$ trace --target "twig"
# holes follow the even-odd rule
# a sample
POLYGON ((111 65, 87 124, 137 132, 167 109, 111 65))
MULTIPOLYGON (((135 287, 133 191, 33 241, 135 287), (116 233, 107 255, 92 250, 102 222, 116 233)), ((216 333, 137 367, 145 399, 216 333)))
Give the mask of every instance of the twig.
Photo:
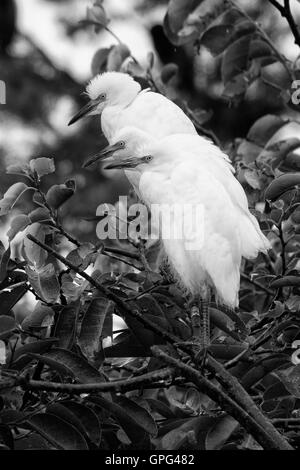
POLYGON ((282 275, 284 275, 286 271, 286 262, 285 251, 286 243, 284 239, 283 229, 282 227, 282 223, 281 223, 278 225, 279 237, 281 244, 281 254, 280 254, 282 261, 282 275))
POLYGON ((128 379, 118 380, 110 382, 79 384, 71 384, 51 382, 36 380, 28 380, 23 377, 16 379, 18 383, 23 389, 32 391, 33 390, 60 392, 73 394, 77 394, 99 392, 116 392, 116 393, 129 391, 149 385, 165 385, 165 382, 170 382, 174 375, 174 370, 169 367, 165 367, 165 368, 128 379), (156 383, 160 381, 165 381, 160 384, 156 383))
MULTIPOLYGON (((72 263, 64 257, 58 253, 52 248, 39 240, 35 237, 28 233, 27 238, 35 243, 64 264, 69 268, 78 274, 90 283, 94 287, 104 294, 108 299, 113 300, 118 307, 124 312, 129 315, 133 316, 139 320, 142 324, 158 334, 167 341, 171 342, 173 344, 180 342, 180 338, 179 338, 163 329, 136 310, 131 306, 121 299, 107 288, 99 283, 98 281, 89 275, 84 271, 80 268, 72 263)), ((186 352, 190 352, 190 348, 186 348, 186 352)))
POLYGON ((279 52, 269 37, 257 22, 256 22, 240 7, 232 0, 229 0, 229 3, 238 11, 250 22, 254 25, 261 36, 270 47, 274 53, 274 54, 282 64, 286 70, 291 80, 295 80, 295 76, 293 71, 288 65, 288 59, 279 52))
POLYGON ((264 449, 293 450, 293 449, 274 427, 274 433, 275 437, 270 435, 268 431, 259 423, 244 409, 229 397, 220 389, 207 379, 198 371, 183 362, 168 355, 157 346, 153 346, 151 349, 155 357, 160 359, 171 366, 180 370, 181 374, 193 382, 198 388, 200 390, 206 394, 233 417, 251 434, 264 449))
POLYGON ((276 0, 269 0, 269 1, 280 13, 282 17, 286 19, 289 25, 294 37, 295 43, 296 44, 300 47, 300 34, 296 23, 291 11, 290 4, 290 0, 284 0, 284 5, 282 5, 276 0))
POLYGON ((265 292, 270 295, 275 295, 275 292, 254 279, 252 279, 247 275, 245 273, 241 273, 241 278, 257 287, 265 292))
POLYGON ((207 129, 200 124, 195 116, 194 112, 190 109, 186 102, 183 102, 183 109, 186 114, 192 121, 197 131, 198 131, 205 136, 212 140, 215 144, 221 148, 222 148, 221 142, 220 141, 216 135, 211 129, 207 129))

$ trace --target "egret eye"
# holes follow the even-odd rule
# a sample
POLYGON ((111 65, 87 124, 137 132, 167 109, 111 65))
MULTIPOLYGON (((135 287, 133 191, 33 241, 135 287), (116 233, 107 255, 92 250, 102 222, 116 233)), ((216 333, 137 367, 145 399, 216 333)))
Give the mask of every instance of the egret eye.
POLYGON ((99 99, 101 100, 105 100, 106 99, 106 95, 107 94, 103 93, 99 95, 99 99))
POLYGON ((154 158, 150 155, 147 155, 145 158, 145 162, 147 162, 147 163, 152 161, 153 159, 154 158))
POLYGON ((125 148, 125 141, 120 141, 119 144, 120 149, 121 148, 125 148))

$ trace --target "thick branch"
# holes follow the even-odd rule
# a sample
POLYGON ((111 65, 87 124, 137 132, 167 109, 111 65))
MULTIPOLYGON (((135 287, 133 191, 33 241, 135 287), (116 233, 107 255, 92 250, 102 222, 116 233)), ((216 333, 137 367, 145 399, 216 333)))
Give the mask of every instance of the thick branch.
POLYGON ((222 384, 229 395, 232 398, 245 409, 261 427, 263 427, 272 439, 278 445, 282 445, 286 443, 285 440, 275 428, 272 424, 263 414, 254 402, 253 400, 236 378, 229 373, 220 363, 210 356, 208 362, 207 366, 210 371, 217 375, 218 380, 222 384))
POLYGON ((252 416, 229 397, 220 389, 213 384, 199 372, 190 366, 177 359, 170 356, 156 346, 152 346, 152 354, 171 366, 180 370, 181 374, 194 383, 202 393, 205 393, 220 406, 239 422, 257 441, 264 449, 269 450, 273 449, 282 450, 294 450, 277 431, 278 437, 275 441, 273 437, 271 437, 266 429, 254 420, 252 416))
POLYGON ((23 389, 28 390, 36 390, 58 392, 74 394, 90 393, 95 392, 124 392, 144 387, 157 385, 158 386, 165 386, 165 381, 170 382, 174 375, 174 369, 167 367, 162 369, 144 374, 133 378, 100 383, 76 384, 71 384, 51 382, 35 380, 28 380, 25 378, 17 379, 19 380, 18 384, 22 386, 23 389))

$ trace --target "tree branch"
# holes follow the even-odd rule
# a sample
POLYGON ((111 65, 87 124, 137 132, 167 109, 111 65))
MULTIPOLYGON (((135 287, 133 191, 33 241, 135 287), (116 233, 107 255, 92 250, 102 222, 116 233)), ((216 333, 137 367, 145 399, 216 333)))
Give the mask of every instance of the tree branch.
POLYGON ((280 3, 276 0, 269 0, 269 1, 280 13, 282 17, 286 19, 290 27, 292 33, 294 37, 294 41, 300 48, 300 33, 297 25, 291 11, 290 4, 290 0, 284 0, 284 5, 278 4, 280 3))
MULTIPOLYGON (((157 333, 167 341, 174 345, 180 343, 179 350, 186 352, 194 357, 196 363, 196 354, 192 352, 189 346, 183 344, 179 338, 158 326, 139 312, 135 310, 128 304, 111 292, 82 270, 70 262, 50 247, 29 234, 27 237, 49 253, 56 257, 60 261, 83 277, 101 292, 105 294, 109 299, 113 300, 120 309, 140 320, 144 325, 157 333)), ((259 410, 251 398, 239 383, 243 393, 233 394, 237 402, 231 401, 242 410, 247 409, 251 403, 250 411, 255 415, 250 418, 254 420, 257 415, 266 429, 272 427, 274 436, 272 442, 273 447, 266 448, 278 448, 278 439, 281 443, 282 449, 286 446, 291 449, 284 439, 259 410)), ((234 389, 236 383, 230 373, 220 364, 216 360, 209 359, 209 369, 220 377, 222 384, 226 386, 230 393, 234 393, 234 389)), ((191 367, 190 369, 196 373, 199 380, 204 378, 201 373, 191 367)), ((225 395, 226 399, 230 398, 225 395)))
POLYGON ((16 379, 18 384, 25 390, 34 390, 58 392, 76 394, 99 392, 124 392, 150 386, 164 386, 165 382, 169 382, 174 376, 174 369, 168 367, 163 368, 163 369, 147 373, 133 378, 100 383, 74 384, 59 383, 36 380, 28 380, 24 377, 16 379), (160 385, 159 381, 164 381, 160 385))
POLYGON ((256 287, 270 295, 274 296, 276 292, 265 286, 258 281, 255 280, 250 278, 249 276, 244 273, 241 273, 241 278, 248 282, 252 284, 256 287))
POLYGON ((282 450, 293 450, 293 449, 274 427, 274 434, 276 434, 276 438, 272 435, 259 423, 244 409, 230 398, 225 393, 206 378, 198 371, 183 362, 168 355, 157 346, 153 346, 152 349, 153 355, 171 366, 180 370, 180 373, 193 382, 198 388, 200 390, 206 394, 241 424, 241 426, 245 428, 264 449, 269 450, 273 449, 282 450))

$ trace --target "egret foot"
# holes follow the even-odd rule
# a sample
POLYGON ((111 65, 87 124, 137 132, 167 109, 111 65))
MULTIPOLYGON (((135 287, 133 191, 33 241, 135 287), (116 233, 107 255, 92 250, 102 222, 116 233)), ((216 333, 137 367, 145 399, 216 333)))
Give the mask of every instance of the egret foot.
POLYGON ((208 302, 198 298, 193 300, 190 304, 190 314, 192 330, 192 338, 188 341, 179 344, 177 345, 191 346, 191 348, 196 354, 196 358, 197 362, 201 357, 200 368, 203 369, 205 365, 210 344, 210 336, 209 319, 208 302))

